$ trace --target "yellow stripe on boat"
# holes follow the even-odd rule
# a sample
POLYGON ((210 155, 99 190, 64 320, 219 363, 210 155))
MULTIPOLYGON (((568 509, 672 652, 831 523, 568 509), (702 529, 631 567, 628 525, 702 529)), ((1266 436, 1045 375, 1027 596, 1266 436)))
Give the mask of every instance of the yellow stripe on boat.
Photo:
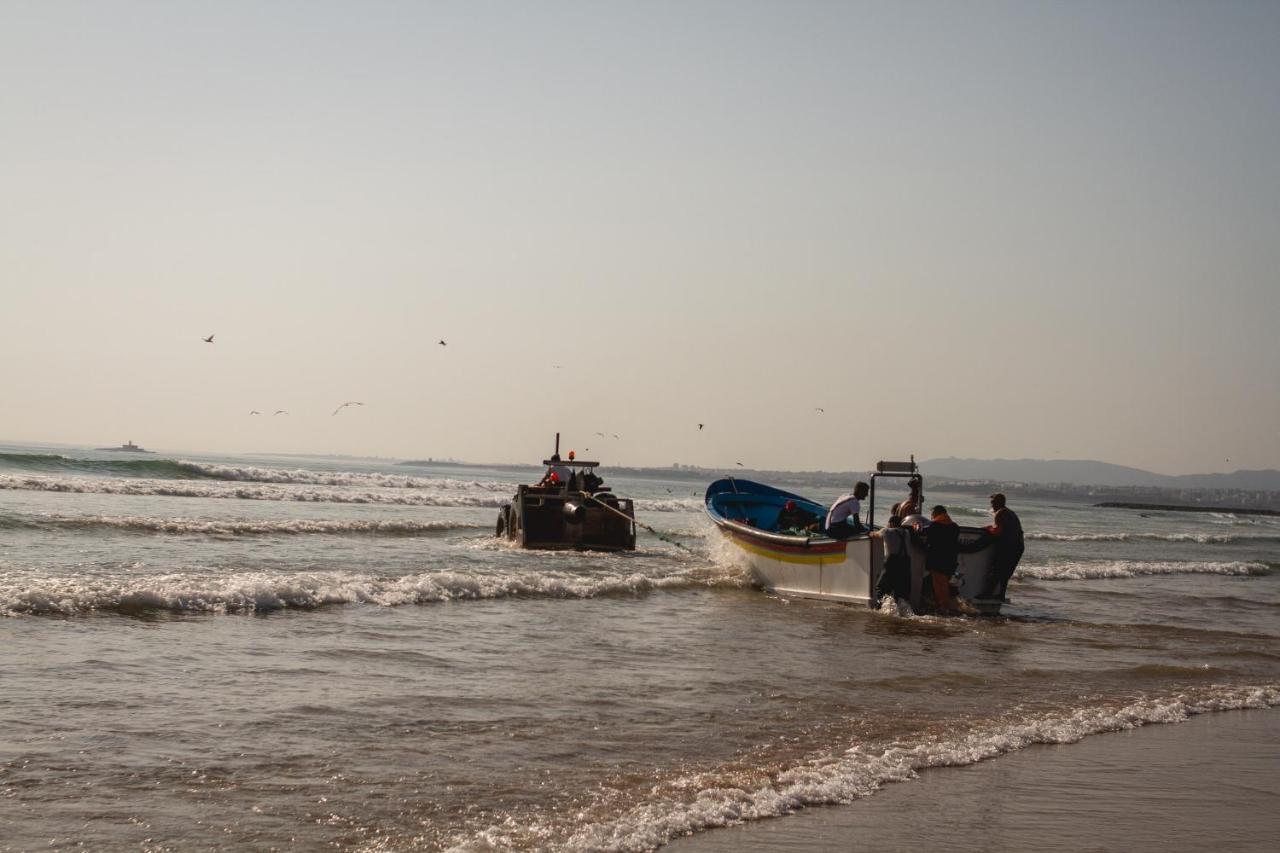
POLYGON ((755 554, 788 563, 811 565, 838 565, 846 560, 847 555, 843 552, 821 554, 803 555, 779 552, 756 544, 738 535, 733 535, 733 541, 740 547, 755 554))

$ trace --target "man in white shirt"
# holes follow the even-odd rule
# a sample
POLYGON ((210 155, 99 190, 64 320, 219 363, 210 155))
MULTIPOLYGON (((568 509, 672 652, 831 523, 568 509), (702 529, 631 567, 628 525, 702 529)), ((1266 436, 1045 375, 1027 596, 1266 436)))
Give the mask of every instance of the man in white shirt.
POLYGON ((563 486, 567 485, 572 472, 568 467, 562 464, 559 454, 553 454, 549 461, 551 464, 539 485, 544 485, 563 486))
POLYGON ((847 539, 866 531, 860 520, 860 501, 866 497, 869 491, 868 484, 860 481, 856 484, 853 492, 839 497, 832 505, 827 515, 825 529, 827 535, 836 539, 847 539))

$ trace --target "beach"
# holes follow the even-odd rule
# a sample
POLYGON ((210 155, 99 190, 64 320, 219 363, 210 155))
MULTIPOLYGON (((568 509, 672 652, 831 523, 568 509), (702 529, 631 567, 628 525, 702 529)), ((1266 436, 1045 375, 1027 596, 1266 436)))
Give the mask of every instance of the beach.
MULTIPOLYGON (((1014 851, 1061 836, 1064 849, 1201 848, 1209 835, 1244 850, 1273 831, 1275 711, 1280 702, 1280 520, 1260 517, 1150 513, 1030 499, 1016 503, 1028 549, 1000 618, 948 618, 773 596, 759 588, 703 513, 701 489, 683 478, 602 475, 645 523, 634 553, 525 552, 493 537, 496 514, 530 469, 396 464, 392 461, 192 454, 125 459, 109 452, 0 447, 0 851, 54 850, 647 851, 663 847, 903 849, 921 841, 1014 851), (996 810, 987 792, 1019 793, 996 810)), ((966 525, 988 519, 984 495, 930 489, 966 525)), ((828 503, 838 492, 819 488, 810 497, 828 503)))
POLYGON ((13 0, 3 4, 0 256, 0 643, 0 853, 652 853, 656 851, 1148 851, 1280 849, 1280 15, 1280 2, 731 2, 264 2, 13 0))
POLYGON ((1184 850, 1270 851, 1280 830, 1280 715, 1269 710, 1199 716, 1178 724, 1152 726, 1090 737, 1074 744, 1035 747, 968 767, 931 770, 908 782, 888 785, 873 795, 848 805, 817 808, 774 821, 751 823, 675 841, 663 849, 678 853, 781 851, 792 853, 847 849, 876 853, 920 848, 965 851, 1133 851, 1139 853, 1184 850))

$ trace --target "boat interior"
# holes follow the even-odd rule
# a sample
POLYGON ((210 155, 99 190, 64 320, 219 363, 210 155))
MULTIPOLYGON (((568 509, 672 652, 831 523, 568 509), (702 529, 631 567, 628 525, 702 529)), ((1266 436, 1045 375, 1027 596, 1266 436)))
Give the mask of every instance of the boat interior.
POLYGON ((728 494, 715 495, 711 504, 725 519, 745 524, 765 531, 787 533, 791 528, 783 529, 778 525, 784 507, 788 500, 794 500, 798 509, 810 514, 815 521, 821 522, 825 517, 826 509, 823 505, 802 498, 780 495, 728 494))

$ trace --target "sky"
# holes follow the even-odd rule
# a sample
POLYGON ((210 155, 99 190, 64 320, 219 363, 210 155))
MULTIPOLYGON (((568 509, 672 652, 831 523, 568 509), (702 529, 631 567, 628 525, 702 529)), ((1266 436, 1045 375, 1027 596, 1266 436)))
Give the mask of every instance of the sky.
POLYGON ((536 463, 554 438, 606 464, 852 470, 897 457, 1090 458, 1175 474, 1280 465, 1280 4, 1272 2, 434 2, 81 2, 0 0, 0 439, 218 452, 298 452, 536 463))

